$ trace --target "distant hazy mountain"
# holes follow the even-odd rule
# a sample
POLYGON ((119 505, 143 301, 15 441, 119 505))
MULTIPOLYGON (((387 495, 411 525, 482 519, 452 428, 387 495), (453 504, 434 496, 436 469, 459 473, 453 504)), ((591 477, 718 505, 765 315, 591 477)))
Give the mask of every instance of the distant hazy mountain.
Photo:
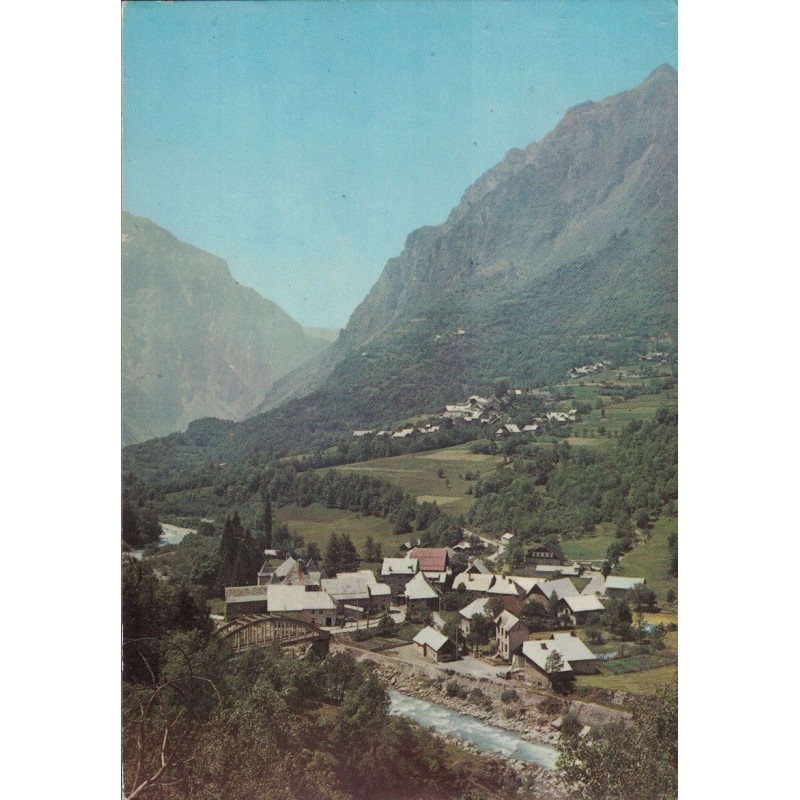
POLYGON ((237 420, 263 401, 275 380, 330 346, 324 339, 307 333, 277 305, 234 281, 224 260, 182 242, 151 221, 122 212, 123 442, 131 443, 185 429, 191 420, 210 416, 237 420))
POLYGON ((436 408, 488 388, 496 377, 509 377, 513 385, 545 383, 563 375, 568 368, 602 358, 620 361, 636 357, 650 337, 673 338, 677 335, 677 73, 663 65, 634 90, 572 108, 550 135, 522 150, 514 150, 470 187, 444 224, 414 231, 399 256, 391 260, 330 351, 280 380, 271 398, 299 398, 229 429, 208 428, 203 435, 219 459, 238 457, 260 446, 306 447, 323 443, 325 433, 388 423, 407 415, 436 408))

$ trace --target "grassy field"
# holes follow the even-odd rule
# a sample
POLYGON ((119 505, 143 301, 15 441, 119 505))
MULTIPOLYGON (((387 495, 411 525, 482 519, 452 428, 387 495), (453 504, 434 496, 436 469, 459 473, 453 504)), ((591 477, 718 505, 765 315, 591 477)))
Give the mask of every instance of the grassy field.
POLYGON ((600 688, 615 691, 619 690, 639 694, 653 694, 661 687, 669 685, 677 679, 677 665, 670 665, 621 675, 595 675, 577 676, 577 687, 600 688))
POLYGON ((678 519, 670 518, 661 518, 654 524, 651 537, 648 541, 638 545, 621 559, 620 563, 614 574, 636 577, 644 577, 648 585, 656 594, 658 600, 664 602, 667 591, 672 590, 677 593, 678 579, 668 577, 669 561, 668 537, 670 533, 677 530, 678 519))
POLYGON ((561 546, 566 558, 576 560, 595 560, 604 559, 608 548, 615 538, 613 531, 609 533, 602 529, 613 526, 602 523, 597 526, 600 532, 596 536, 562 541, 561 546))
POLYGON ((355 513, 337 509, 329 509, 319 504, 312 504, 306 507, 291 505, 275 509, 276 518, 287 525, 292 533, 301 535, 306 543, 315 542, 324 554, 331 532, 348 533, 359 553, 363 554, 366 537, 371 534, 374 541, 382 545, 383 556, 392 556, 405 538, 393 534, 391 524, 386 519, 369 516, 361 516, 355 513))
POLYGON ((602 671, 617 675, 627 674, 669 665, 673 662, 672 658, 666 655, 654 654, 646 654, 642 655, 635 655, 603 662, 602 671))
POLYGON ((356 472, 364 472, 397 485, 420 501, 435 501, 444 510, 455 515, 467 512, 473 502, 472 496, 466 494, 467 488, 475 483, 462 478, 466 472, 479 473, 482 477, 493 471, 502 460, 501 456, 474 454, 470 452, 471 442, 444 449, 375 460, 367 462, 340 466, 335 469, 356 472))

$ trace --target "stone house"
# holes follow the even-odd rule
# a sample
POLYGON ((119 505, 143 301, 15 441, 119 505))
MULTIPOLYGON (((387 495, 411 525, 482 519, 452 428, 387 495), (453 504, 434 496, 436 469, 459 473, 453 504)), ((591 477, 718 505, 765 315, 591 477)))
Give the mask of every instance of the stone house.
POLYGON ((454 660, 458 657, 457 650, 455 643, 447 637, 430 626, 427 626, 417 633, 413 640, 416 649, 425 657, 437 662, 444 662, 454 660))
POLYGON ((496 636, 498 652, 505 660, 510 661, 512 656, 520 651, 524 642, 526 642, 530 633, 520 619, 506 609, 500 615, 495 618, 496 636))

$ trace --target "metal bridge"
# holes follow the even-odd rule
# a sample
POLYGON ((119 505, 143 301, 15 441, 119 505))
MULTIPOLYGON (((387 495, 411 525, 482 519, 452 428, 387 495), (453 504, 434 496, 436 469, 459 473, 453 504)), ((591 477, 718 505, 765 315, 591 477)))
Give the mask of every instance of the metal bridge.
POLYGON ((248 614, 236 618, 217 629, 216 635, 223 640, 228 641, 236 653, 253 648, 262 648, 270 646, 276 642, 285 647, 307 643, 311 643, 317 656, 324 657, 327 653, 331 634, 315 625, 296 619, 268 614, 248 614))

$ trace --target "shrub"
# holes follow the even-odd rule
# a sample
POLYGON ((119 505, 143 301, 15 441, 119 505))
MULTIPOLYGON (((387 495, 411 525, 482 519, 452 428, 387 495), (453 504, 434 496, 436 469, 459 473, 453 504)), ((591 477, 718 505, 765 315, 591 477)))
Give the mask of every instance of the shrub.
POLYGON ((447 697, 457 697, 465 700, 468 696, 466 690, 461 687, 456 680, 450 680, 445 685, 445 689, 447 697))
POLYGON ((385 614, 381 619, 377 628, 377 633, 382 636, 391 636, 395 633, 397 626, 394 620, 389 614, 385 614))
POLYGON ((538 708, 543 714, 555 714, 561 711, 562 707, 562 702, 558 699, 551 696, 546 697, 539 703, 538 708))
POLYGON ((504 689, 501 694, 501 701, 505 703, 515 702, 519 700, 519 696, 518 692, 514 689, 504 689))
POLYGON ((481 689, 478 687, 471 689, 470 696, 473 699, 484 698, 485 696, 481 689))
POLYGON ((582 730, 583 726, 579 721, 575 715, 570 713, 564 716, 561 724, 560 731, 564 736, 575 736, 582 730))

